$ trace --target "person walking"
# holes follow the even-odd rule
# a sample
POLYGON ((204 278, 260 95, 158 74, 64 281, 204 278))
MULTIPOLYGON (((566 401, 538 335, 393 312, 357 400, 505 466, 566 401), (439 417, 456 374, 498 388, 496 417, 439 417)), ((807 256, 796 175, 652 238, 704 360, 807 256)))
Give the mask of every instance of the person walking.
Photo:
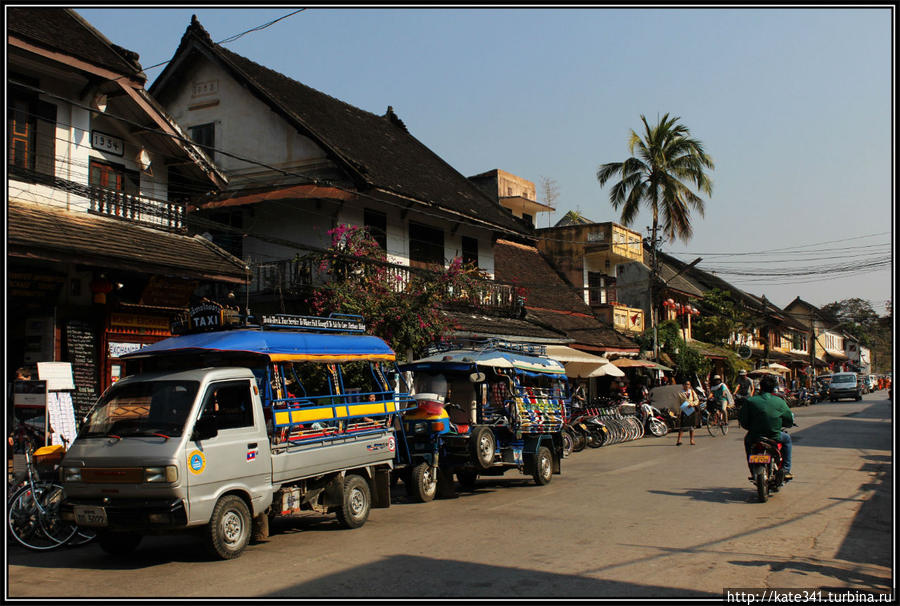
POLYGON ((690 381, 685 381, 683 385, 685 391, 679 392, 679 401, 682 403, 680 408, 679 427, 677 435, 676 446, 680 446, 683 430, 687 428, 691 445, 695 445, 694 436, 694 429, 699 427, 699 421, 701 414, 699 409, 700 405, 700 401, 696 392, 692 389, 692 385, 690 381))

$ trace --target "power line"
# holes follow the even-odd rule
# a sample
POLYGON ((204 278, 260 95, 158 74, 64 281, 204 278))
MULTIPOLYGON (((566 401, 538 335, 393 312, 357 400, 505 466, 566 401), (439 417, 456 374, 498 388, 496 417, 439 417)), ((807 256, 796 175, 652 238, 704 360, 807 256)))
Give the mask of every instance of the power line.
MULTIPOLYGON (((263 30, 278 22, 308 9, 302 8, 288 14, 261 25, 249 29, 224 39, 216 43, 220 45, 232 42, 252 32, 263 30)), ((171 62, 171 59, 146 67, 142 67, 142 71, 146 71, 152 69, 165 65, 171 62)), ((116 79, 124 77, 123 75, 116 79)))

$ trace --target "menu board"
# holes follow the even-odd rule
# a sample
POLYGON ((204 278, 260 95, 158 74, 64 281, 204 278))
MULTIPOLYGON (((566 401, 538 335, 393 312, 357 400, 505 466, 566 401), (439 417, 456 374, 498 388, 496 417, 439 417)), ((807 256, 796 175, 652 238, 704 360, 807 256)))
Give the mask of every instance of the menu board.
POLYGON ((75 387, 72 397, 73 406, 76 418, 81 419, 87 414, 98 396, 98 380, 96 342, 95 336, 89 324, 82 321, 69 321, 66 327, 66 335, 69 361, 71 361, 75 387))

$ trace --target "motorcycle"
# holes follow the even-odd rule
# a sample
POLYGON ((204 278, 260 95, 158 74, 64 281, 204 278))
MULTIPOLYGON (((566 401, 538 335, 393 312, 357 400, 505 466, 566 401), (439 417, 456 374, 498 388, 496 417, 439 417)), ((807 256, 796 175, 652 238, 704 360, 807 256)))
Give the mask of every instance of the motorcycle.
POLYGON ((646 432, 651 434, 656 437, 661 437, 667 434, 669 429, 665 418, 659 408, 653 407, 647 400, 641 404, 641 409, 646 432))
POLYGON ((748 462, 751 474, 749 479, 756 486, 759 501, 765 503, 771 493, 777 492, 786 484, 785 473, 783 467, 782 444, 778 441, 763 437, 760 437, 751 445, 748 458, 748 462))

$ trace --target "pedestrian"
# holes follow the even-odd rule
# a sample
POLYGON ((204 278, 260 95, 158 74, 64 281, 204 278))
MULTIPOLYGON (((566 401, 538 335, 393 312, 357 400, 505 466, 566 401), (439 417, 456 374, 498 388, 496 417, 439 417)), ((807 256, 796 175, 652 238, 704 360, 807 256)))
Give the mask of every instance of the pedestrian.
POLYGON ((689 432, 690 444, 695 446, 694 435, 694 429, 699 426, 699 419, 701 415, 699 409, 700 403, 698 395, 692 388, 692 383, 688 380, 683 383, 684 391, 679 393, 679 401, 681 402, 679 424, 677 436, 676 446, 680 446, 683 431, 686 427, 689 432))

